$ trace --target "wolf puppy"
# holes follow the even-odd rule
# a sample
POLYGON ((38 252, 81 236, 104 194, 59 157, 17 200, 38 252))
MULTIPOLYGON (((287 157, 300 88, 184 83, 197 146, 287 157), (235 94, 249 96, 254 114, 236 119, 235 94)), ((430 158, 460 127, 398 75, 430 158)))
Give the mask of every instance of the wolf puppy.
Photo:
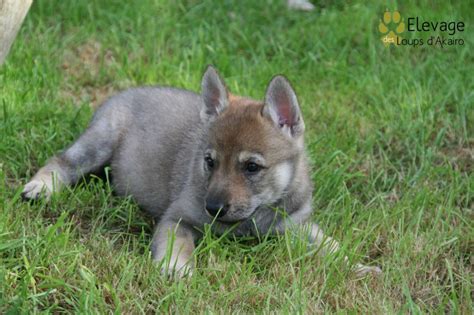
MULTIPOLYGON (((162 262, 163 273, 182 275, 191 271, 194 243, 207 223, 217 233, 222 233, 231 228, 235 235, 253 235, 265 233, 282 233, 286 229, 296 229, 306 226, 312 243, 323 248, 322 252, 330 252, 338 249, 338 243, 325 236, 316 224, 306 223, 312 212, 312 187, 307 160, 304 149, 304 124, 294 90, 283 76, 275 76, 268 85, 264 102, 231 95, 215 69, 209 66, 202 79, 202 94, 170 87, 146 87, 130 89, 109 99, 96 112, 87 130, 63 153, 51 159, 24 188, 23 198, 36 199, 42 195, 47 198, 64 185, 73 185, 86 174, 96 172, 106 165, 111 165, 115 189, 119 194, 132 196, 157 222, 151 247, 154 260, 162 262)), ((357 273, 379 272, 379 268, 357 265, 357 273)))

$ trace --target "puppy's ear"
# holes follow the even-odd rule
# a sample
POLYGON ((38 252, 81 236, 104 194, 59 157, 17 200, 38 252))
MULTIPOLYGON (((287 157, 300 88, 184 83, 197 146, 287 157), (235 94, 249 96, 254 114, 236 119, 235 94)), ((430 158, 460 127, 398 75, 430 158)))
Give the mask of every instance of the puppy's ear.
POLYGON ((265 104, 262 111, 263 115, 270 118, 276 126, 277 126, 285 133, 292 137, 296 137, 303 134, 304 130, 304 124, 296 95, 288 80, 279 74, 272 79, 267 88, 265 99, 265 104))
POLYGON ((206 70, 203 76, 201 86, 201 90, 202 96, 204 103, 204 107, 201 112, 202 119, 214 118, 227 108, 229 102, 228 97, 228 92, 226 87, 223 81, 213 66, 209 65, 206 70))

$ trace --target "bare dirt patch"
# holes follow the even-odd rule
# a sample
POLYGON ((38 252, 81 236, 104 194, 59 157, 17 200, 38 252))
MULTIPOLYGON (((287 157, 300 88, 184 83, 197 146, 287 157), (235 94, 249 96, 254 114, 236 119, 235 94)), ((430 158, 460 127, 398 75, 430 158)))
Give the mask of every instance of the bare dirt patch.
POLYGON ((89 103, 94 109, 100 104, 117 90, 112 83, 113 71, 116 60, 111 49, 104 48, 100 42, 93 40, 88 41, 74 48, 65 51, 61 67, 66 78, 64 87, 61 91, 61 97, 78 105, 85 103, 89 103))

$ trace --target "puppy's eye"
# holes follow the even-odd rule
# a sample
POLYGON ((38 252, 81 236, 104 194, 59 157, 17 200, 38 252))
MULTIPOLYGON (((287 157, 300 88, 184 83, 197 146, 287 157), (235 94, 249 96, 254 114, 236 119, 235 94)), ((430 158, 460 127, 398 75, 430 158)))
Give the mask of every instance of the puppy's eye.
POLYGON ((249 174, 254 174, 258 173, 261 169, 262 167, 259 165, 253 162, 247 162, 245 165, 245 172, 249 174))
POLYGON ((214 167, 215 163, 213 159, 209 156, 206 156, 205 159, 205 161, 209 169, 212 169, 214 167))

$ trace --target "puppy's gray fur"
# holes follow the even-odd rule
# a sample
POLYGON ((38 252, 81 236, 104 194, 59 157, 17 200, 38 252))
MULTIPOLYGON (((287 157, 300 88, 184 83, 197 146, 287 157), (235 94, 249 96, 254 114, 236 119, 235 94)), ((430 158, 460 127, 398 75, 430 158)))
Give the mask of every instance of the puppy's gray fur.
MULTIPOLYGON (((277 76, 269 84, 264 103, 231 95, 214 68, 209 66, 203 77, 201 94, 171 87, 144 87, 127 90, 109 99, 96 112, 87 130, 67 149, 42 168, 24 188, 23 197, 33 199, 43 195, 47 197, 62 186, 75 184, 83 175, 98 171, 106 165, 111 165, 115 189, 119 194, 132 196, 157 222, 151 248, 155 260, 164 262, 162 271, 182 275, 191 271, 194 242, 205 224, 210 224, 217 233, 222 233, 231 227, 236 235, 255 235, 261 233, 280 233, 289 228, 309 226, 311 242, 324 246, 325 252, 337 250, 338 245, 333 239, 324 236, 316 224, 306 223, 311 214, 312 187, 303 142, 304 125, 295 93, 285 78, 277 76), (226 213, 215 218, 206 211, 213 198, 226 205, 226 213), (249 164, 257 164, 258 170, 253 173, 249 164)), ((376 267, 358 266, 358 272, 381 271, 376 267)))

